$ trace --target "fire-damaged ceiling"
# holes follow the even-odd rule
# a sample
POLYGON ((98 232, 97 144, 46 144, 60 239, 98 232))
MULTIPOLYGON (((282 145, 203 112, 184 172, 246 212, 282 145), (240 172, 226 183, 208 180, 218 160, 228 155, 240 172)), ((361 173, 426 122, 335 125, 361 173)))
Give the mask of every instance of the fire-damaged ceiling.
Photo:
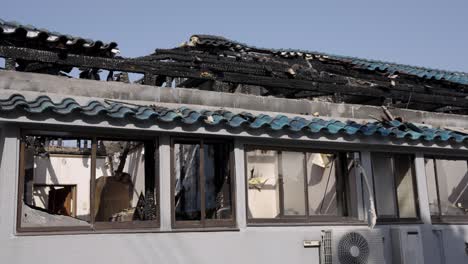
POLYGON ((0 21, 0 57, 6 58, 6 68, 12 70, 62 75, 66 75, 75 67, 81 71, 79 78, 102 79, 100 72, 104 69, 108 71, 106 79, 110 81, 127 81, 126 73, 141 73, 145 76, 137 82, 148 85, 180 87, 236 93, 247 93, 265 96, 272 96, 369 105, 383 105, 393 107, 462 114, 468 114, 468 74, 410 66, 300 50, 282 50, 259 48, 244 44, 221 37, 208 35, 194 35, 182 46, 171 49, 158 49, 151 55, 135 58, 116 57, 116 43, 105 44, 100 41, 92 41, 8 22, 0 21))

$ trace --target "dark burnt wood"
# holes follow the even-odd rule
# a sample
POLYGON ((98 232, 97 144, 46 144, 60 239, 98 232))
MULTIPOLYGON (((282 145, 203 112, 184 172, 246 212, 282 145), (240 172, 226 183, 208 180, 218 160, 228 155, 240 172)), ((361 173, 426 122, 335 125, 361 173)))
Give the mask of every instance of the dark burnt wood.
POLYGON ((201 41, 196 45, 189 45, 172 49, 158 49, 154 54, 136 58, 107 58, 81 55, 11 46, 0 46, 0 56, 19 63, 15 70, 37 72, 57 75, 69 72, 73 66, 82 69, 81 78, 93 79, 93 73, 101 69, 111 71, 107 80, 121 80, 117 77, 113 77, 113 71, 141 73, 145 76, 139 83, 158 86, 169 86, 174 78, 178 79, 177 83, 178 87, 205 89, 217 91, 250 93, 259 87, 261 91, 254 94, 291 98, 321 98, 326 101, 375 105, 388 104, 395 107, 463 114, 468 113, 468 85, 458 84, 442 80, 430 80, 406 74, 392 76, 382 72, 359 69, 345 60, 338 60, 316 55, 298 52, 282 53, 275 51, 250 47, 223 39, 218 39, 216 45, 201 41))

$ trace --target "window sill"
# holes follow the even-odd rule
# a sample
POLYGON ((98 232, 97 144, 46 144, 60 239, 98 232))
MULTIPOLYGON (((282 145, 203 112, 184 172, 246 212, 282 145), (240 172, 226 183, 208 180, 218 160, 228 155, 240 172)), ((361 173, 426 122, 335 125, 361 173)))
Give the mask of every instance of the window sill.
POLYGON ((178 228, 174 228, 170 231, 166 231, 170 233, 190 232, 236 232, 240 231, 240 229, 236 227, 207 227, 203 228, 201 227, 197 228, 177 227, 178 228))
POLYGON ((346 221, 332 220, 315 221, 303 222, 281 222, 281 220, 277 221, 259 221, 249 222, 247 223, 247 227, 267 227, 276 226, 280 227, 282 226, 286 227, 291 226, 293 227, 298 226, 367 226, 367 222, 362 220, 350 220, 346 221))
POLYGON ((459 217, 452 217, 436 218, 432 217, 431 219, 431 223, 434 225, 461 225, 468 224, 468 218, 463 216, 459 217))
POLYGON ((20 230, 16 231, 15 236, 21 237, 24 236, 38 236, 61 235, 82 235, 105 234, 116 234, 137 233, 157 233, 162 232, 158 229, 124 229, 90 230, 51 230, 49 231, 44 229, 40 230, 31 230, 20 230))
POLYGON ((396 219, 392 220, 388 219, 390 220, 377 220, 376 226, 377 225, 414 225, 425 224, 419 219, 396 219))
POLYGON ((128 234, 151 233, 170 233, 193 232, 237 232, 241 230, 239 228, 225 227, 227 228, 214 227, 212 228, 180 228, 169 230, 162 230, 159 228, 133 229, 109 229, 95 230, 95 231, 87 229, 88 230, 53 230, 49 231, 45 230, 23 230, 21 229, 16 231, 15 236, 19 237, 38 236, 66 235, 83 235, 106 234, 128 234))

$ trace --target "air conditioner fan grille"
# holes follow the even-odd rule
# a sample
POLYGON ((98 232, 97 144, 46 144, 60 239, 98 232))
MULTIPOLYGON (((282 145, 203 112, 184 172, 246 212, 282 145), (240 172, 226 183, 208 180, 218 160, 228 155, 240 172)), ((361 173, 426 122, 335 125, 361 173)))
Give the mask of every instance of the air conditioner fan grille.
POLYGON ((361 234, 354 232, 350 232, 343 236, 340 240, 338 246, 338 258, 341 264, 364 264, 368 263, 369 251, 369 245, 367 241, 361 234))

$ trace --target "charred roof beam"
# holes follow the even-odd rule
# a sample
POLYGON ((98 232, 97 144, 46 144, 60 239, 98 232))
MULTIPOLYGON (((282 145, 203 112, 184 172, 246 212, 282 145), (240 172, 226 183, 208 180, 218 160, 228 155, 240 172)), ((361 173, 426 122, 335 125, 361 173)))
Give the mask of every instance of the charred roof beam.
POLYGON ((389 98, 393 98, 397 100, 446 105, 451 106, 465 107, 468 103, 467 93, 452 92, 448 95, 441 94, 436 96, 415 89, 408 91, 408 87, 398 85, 385 85, 362 82, 350 82, 354 78, 325 73, 321 74, 319 78, 314 78, 313 80, 280 78, 276 76, 270 76, 258 69, 250 69, 212 63, 207 64, 203 63, 194 65, 188 62, 163 62, 138 60, 134 59, 89 57, 80 55, 68 54, 66 58, 62 58, 55 52, 35 50, 26 48, 22 48, 2 46, 0 52, 1 57, 48 63, 65 66, 72 66, 132 72, 156 75, 220 81, 231 83, 239 83, 283 89, 312 91, 323 93, 339 93, 347 95, 356 95, 389 98))

